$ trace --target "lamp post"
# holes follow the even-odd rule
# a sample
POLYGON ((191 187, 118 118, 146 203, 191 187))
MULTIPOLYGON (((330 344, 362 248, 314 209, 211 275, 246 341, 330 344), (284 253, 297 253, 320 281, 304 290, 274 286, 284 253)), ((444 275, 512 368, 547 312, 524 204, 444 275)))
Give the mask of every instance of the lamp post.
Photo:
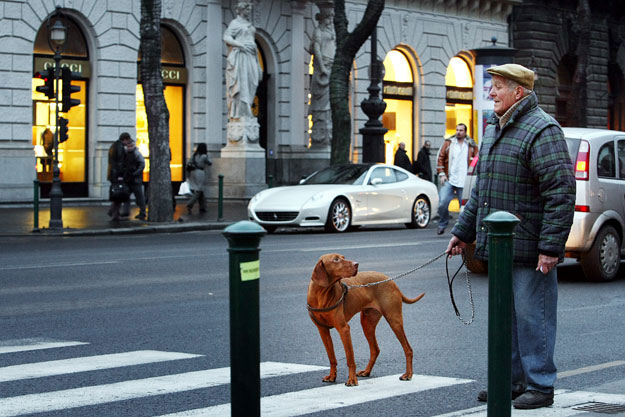
POLYGON ((62 212, 62 194, 60 175, 58 154, 59 132, 59 79, 61 70, 60 63, 62 57, 61 53, 65 49, 66 43, 67 28, 62 22, 64 17, 60 10, 60 7, 57 6, 55 13, 50 16, 47 23, 48 31, 48 43, 51 49, 54 50, 54 59, 55 65, 54 69, 55 83, 55 124, 56 128, 55 132, 53 145, 54 149, 53 168, 53 179, 50 194, 50 212, 49 229, 63 229, 62 212), (51 24, 54 17, 56 17, 54 24, 51 24))
POLYGON ((383 63, 377 57, 377 26, 371 34, 371 59, 369 71, 369 75, 371 83, 368 88, 369 97, 361 102, 361 107, 364 112, 369 118, 364 127, 360 129, 363 139, 362 162, 384 162, 385 158, 384 153, 384 135, 389 130, 385 128, 379 118, 384 112, 386 108, 386 104, 380 97, 380 93, 381 89, 379 85, 383 80, 385 71, 383 63))

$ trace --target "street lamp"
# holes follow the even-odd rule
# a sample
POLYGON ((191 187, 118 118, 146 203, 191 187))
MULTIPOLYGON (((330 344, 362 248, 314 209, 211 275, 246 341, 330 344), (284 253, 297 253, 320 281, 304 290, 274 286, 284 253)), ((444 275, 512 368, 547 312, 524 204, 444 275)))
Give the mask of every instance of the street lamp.
POLYGON ((388 130, 383 125, 379 118, 384 112, 386 108, 386 104, 380 96, 381 89, 379 85, 383 80, 385 71, 383 63, 377 57, 377 27, 375 27, 371 34, 371 50, 369 76, 371 82, 368 88, 369 97, 361 102, 361 109, 369 118, 364 127, 359 130, 363 137, 362 162, 384 162, 384 136, 388 130))
POLYGON ((62 58, 61 54, 66 47, 67 27, 63 24, 64 16, 61 12, 60 7, 57 5, 55 13, 50 16, 47 21, 48 37, 48 43, 51 49, 54 50, 54 59, 55 65, 54 69, 55 83, 55 121, 56 129, 54 137, 53 179, 50 194, 50 212, 49 229, 63 229, 62 212, 62 194, 58 155, 59 131, 59 79, 61 71, 60 62, 62 58), (56 17, 54 24, 51 24, 54 17, 56 17))

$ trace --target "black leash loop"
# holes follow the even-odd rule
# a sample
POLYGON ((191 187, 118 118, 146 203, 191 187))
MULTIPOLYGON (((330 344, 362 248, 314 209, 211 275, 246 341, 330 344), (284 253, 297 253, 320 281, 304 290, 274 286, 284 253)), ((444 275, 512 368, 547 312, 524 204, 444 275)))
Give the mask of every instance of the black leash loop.
POLYGON ((468 272, 465 265, 466 261, 464 254, 462 254, 462 263, 450 279, 449 268, 449 256, 446 257, 446 272, 450 296, 452 305, 454 309, 456 315, 461 322, 466 325, 470 325, 474 321, 475 313, 474 303, 473 298, 471 286, 469 278, 468 272), (453 292, 453 283, 456 277, 460 272, 463 266, 465 266, 465 274, 470 302, 471 308, 471 316, 470 320, 466 320, 462 318, 461 314, 456 304, 453 292))

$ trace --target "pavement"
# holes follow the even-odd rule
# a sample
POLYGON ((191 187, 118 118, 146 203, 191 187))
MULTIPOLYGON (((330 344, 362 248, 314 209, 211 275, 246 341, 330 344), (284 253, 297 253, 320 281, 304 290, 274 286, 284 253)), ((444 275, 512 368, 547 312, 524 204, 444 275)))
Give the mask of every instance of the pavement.
POLYGON ((107 213, 110 201, 95 199, 63 199, 62 210, 63 229, 49 229, 50 210, 48 198, 40 201, 37 216, 33 203, 0 203, 0 237, 29 236, 59 236, 150 233, 168 233, 198 230, 222 229, 241 220, 247 220, 247 199, 224 199, 222 204, 222 218, 219 219, 218 200, 209 198, 206 213, 199 213, 199 206, 195 205, 192 214, 188 214, 186 204, 188 198, 177 196, 173 221, 164 223, 144 221, 134 219, 139 211, 135 204, 131 204, 130 215, 127 219, 113 222, 107 213))

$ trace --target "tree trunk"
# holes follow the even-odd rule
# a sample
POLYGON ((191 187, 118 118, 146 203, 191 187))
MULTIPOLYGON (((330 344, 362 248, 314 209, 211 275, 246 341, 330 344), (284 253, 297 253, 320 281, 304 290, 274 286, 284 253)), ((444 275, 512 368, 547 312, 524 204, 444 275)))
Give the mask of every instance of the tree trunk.
POLYGON ((571 88, 570 99, 567 105, 567 126, 587 127, 587 98, 588 94, 587 87, 587 72, 590 50, 590 42, 592 21, 591 17, 591 13, 588 0, 578 0, 577 15, 578 29, 578 42, 576 50, 577 62, 574 74, 571 88))
POLYGON ((348 23, 345 8, 345 0, 334 0, 335 13, 334 22, 337 46, 330 79, 330 98, 332 113, 332 124, 331 165, 349 162, 351 138, 351 127, 352 121, 349 106, 350 75, 356 54, 375 28, 384 8, 385 0, 369 0, 363 18, 352 32, 348 32, 348 23))
POLYGON ((148 126, 150 161, 150 177, 148 193, 148 221, 162 222, 173 221, 173 207, 170 162, 171 156, 169 142, 169 112, 166 105, 163 92, 164 87, 161 71, 161 32, 160 28, 161 0, 141 0, 141 20, 140 24, 141 46, 141 76, 148 126))

